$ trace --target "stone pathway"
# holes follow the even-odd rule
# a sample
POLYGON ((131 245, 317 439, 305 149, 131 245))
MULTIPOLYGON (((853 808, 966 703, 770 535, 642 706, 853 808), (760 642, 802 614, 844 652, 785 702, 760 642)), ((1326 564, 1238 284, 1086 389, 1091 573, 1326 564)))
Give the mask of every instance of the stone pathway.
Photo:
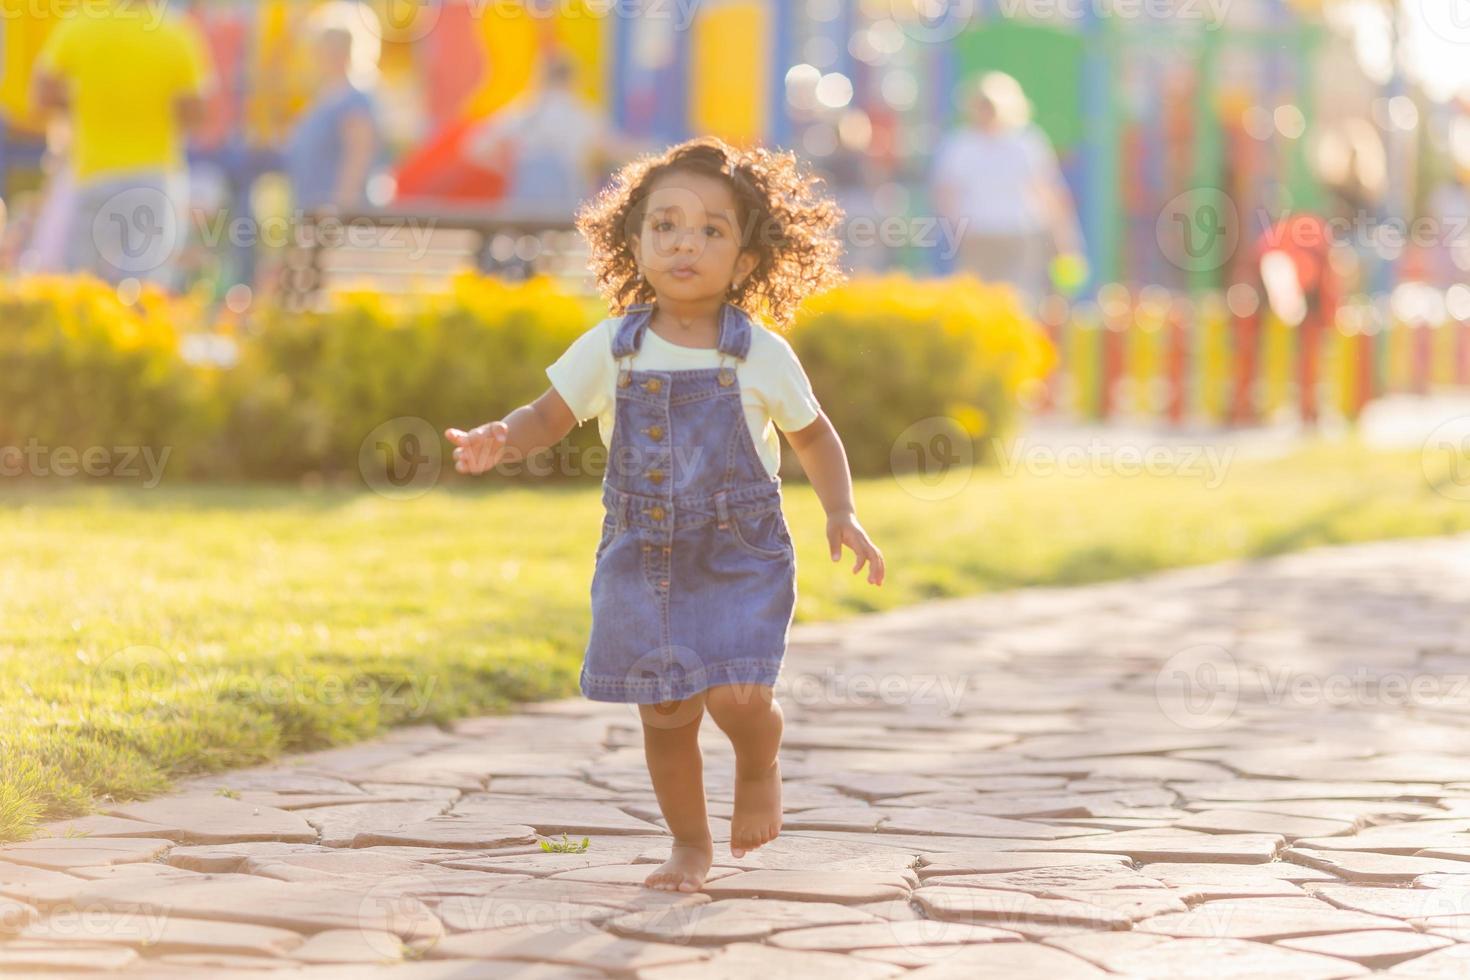
MULTIPOLYGON (((533 706, 514 715, 399 731, 380 741, 192 782, 176 795, 49 827, 50 837, 0 848, 0 976, 54 976, 398 978, 729 978, 1216 977, 1470 976, 1470 537, 1325 549, 1258 563, 1233 563, 1078 589, 1039 589, 935 603, 795 632, 780 693, 787 716, 785 826, 780 839, 739 861, 717 844, 716 869, 703 893, 677 896, 637 885, 669 847, 642 761, 635 710, 576 699, 533 706), (543 851, 541 840, 591 838, 585 853, 543 851)), ((731 753, 715 728, 705 725, 716 839, 729 830, 731 753)))

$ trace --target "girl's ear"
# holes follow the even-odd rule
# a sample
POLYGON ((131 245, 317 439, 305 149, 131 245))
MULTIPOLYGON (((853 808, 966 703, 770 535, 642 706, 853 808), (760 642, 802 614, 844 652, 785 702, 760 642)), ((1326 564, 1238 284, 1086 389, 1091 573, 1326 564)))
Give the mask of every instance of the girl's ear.
POLYGON ((735 266, 735 281, 740 283, 744 282, 759 264, 760 260, 759 255, 753 251, 743 250, 738 257, 735 266))

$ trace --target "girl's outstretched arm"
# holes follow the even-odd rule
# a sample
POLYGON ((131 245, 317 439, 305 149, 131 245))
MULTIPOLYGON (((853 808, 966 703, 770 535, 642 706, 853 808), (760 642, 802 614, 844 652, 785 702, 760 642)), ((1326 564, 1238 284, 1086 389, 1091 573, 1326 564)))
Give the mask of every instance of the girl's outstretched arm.
POLYGON ((480 474, 494 467, 505 458, 518 461, 559 442, 577 423, 574 414, 554 388, 549 388, 532 403, 518 407, 502 419, 486 423, 468 431, 452 428, 445 430, 445 437, 455 445, 453 456, 456 470, 461 473, 480 474))
POLYGON ((817 419, 803 429, 785 433, 827 514, 827 537, 832 561, 839 561, 844 543, 852 549, 857 559, 852 571, 857 574, 865 562, 869 564, 868 583, 881 586, 885 570, 883 555, 856 519, 849 465, 841 439, 823 411, 819 413, 817 419))

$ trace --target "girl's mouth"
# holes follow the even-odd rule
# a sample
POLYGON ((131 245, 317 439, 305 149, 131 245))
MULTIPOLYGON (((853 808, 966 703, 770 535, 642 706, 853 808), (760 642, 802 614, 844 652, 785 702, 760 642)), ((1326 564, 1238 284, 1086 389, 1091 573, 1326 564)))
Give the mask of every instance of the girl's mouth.
POLYGON ((675 268, 670 271, 670 275, 674 278, 679 279, 687 279, 695 277, 697 273, 691 268, 684 267, 680 268, 675 268))

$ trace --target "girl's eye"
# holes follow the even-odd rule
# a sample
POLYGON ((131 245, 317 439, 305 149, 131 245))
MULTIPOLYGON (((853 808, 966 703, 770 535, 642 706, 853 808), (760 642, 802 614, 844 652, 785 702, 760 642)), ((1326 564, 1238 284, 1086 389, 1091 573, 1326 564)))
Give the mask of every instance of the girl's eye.
POLYGON ((705 230, 708 232, 712 232, 716 235, 720 235, 720 230, 712 225, 707 225, 705 230))
POLYGON ((654 226, 654 230, 659 231, 665 231, 672 227, 672 222, 666 219, 659 219, 654 226))

